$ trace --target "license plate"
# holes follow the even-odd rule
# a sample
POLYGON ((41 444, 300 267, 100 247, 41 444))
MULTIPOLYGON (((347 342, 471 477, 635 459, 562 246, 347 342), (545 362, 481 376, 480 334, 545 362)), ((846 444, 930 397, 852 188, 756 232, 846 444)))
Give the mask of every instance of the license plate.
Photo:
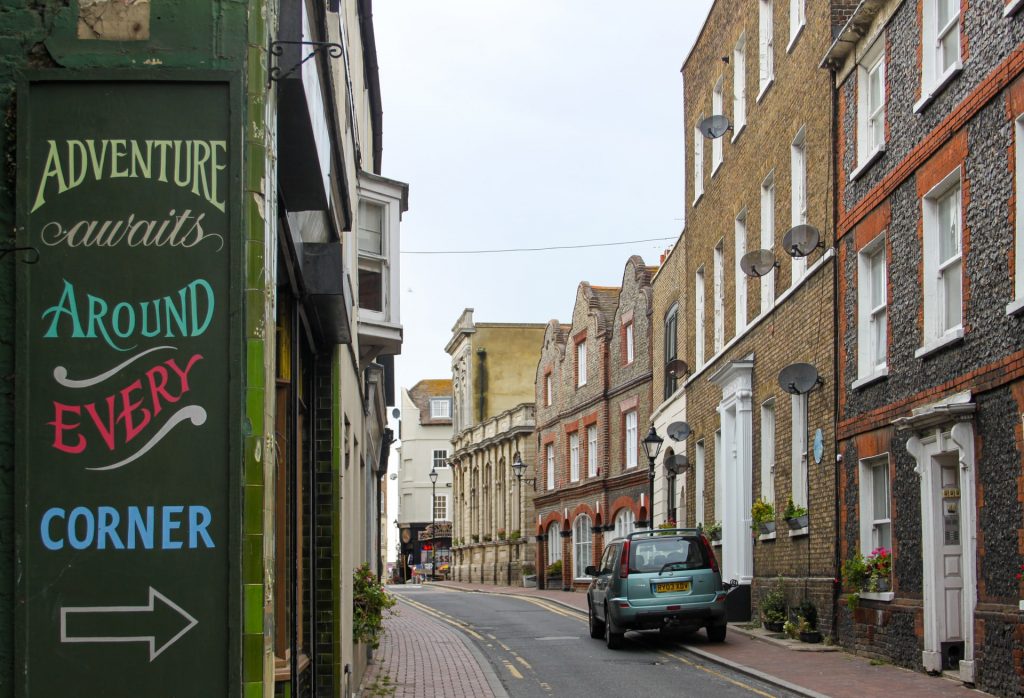
POLYGON ((664 583, 655 585, 655 590, 657 593, 676 592, 683 592, 690 591, 691 584, 688 580, 684 582, 680 582, 664 583))

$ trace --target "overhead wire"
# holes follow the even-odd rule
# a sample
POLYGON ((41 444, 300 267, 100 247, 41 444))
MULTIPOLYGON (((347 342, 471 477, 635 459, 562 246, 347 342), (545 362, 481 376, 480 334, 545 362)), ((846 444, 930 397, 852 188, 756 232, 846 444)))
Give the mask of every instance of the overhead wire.
POLYGON ((616 242, 550 246, 530 248, 513 248, 481 250, 401 250, 401 254, 415 254, 426 255, 449 254, 487 254, 546 251, 620 246, 650 242, 659 242, 673 240, 677 240, 679 236, 673 236, 616 242))

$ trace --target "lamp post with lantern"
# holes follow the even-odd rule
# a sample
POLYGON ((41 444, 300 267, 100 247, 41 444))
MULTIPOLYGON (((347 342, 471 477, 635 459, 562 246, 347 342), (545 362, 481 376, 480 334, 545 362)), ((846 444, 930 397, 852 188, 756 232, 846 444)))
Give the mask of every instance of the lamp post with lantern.
POLYGON ((664 440, 658 435, 652 424, 648 433, 642 441, 644 449, 649 461, 649 502, 648 511, 649 517, 648 526, 650 530, 654 530, 654 494, 655 472, 655 461, 659 453, 664 440))
POLYGON ((438 474, 433 466, 428 476, 431 483, 431 517, 432 521, 431 528, 431 579, 436 581, 436 496, 435 491, 438 474))

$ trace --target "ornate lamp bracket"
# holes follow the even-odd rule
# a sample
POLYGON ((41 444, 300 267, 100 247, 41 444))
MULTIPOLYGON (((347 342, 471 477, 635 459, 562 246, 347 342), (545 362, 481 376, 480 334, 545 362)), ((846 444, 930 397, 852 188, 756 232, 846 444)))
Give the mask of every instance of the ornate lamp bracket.
POLYGON ((330 42, 277 40, 270 41, 268 49, 270 54, 269 81, 272 82, 284 79, 320 52, 324 52, 329 58, 340 58, 343 54, 343 48, 341 44, 330 42), (274 57, 279 57, 283 55, 285 47, 290 45, 295 45, 311 47, 310 51, 302 60, 283 72, 279 65, 275 65, 274 57))

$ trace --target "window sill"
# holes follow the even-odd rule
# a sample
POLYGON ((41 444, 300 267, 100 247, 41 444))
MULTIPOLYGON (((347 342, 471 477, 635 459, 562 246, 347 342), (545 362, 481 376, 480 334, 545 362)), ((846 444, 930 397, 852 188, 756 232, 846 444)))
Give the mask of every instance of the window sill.
POLYGON ((856 380, 851 384, 851 389, 858 390, 888 377, 888 369, 886 367, 864 377, 856 380))
POLYGON ((1020 314, 1024 311, 1024 297, 1021 297, 1014 300, 1006 306, 1006 314, 1009 316, 1020 314))
POLYGON ((761 89, 758 94, 756 100, 757 103, 760 103, 765 95, 769 90, 774 83, 774 77, 771 77, 761 89))
POLYGON ((773 531, 774 532, 762 534, 758 535, 758 540, 762 542, 768 541, 772 541, 776 540, 777 533, 773 531))
POLYGON ((849 181, 853 182, 857 179, 885 153, 885 144, 883 143, 870 153, 861 164, 856 167, 849 175, 849 181))
POLYGON ((717 162, 717 163, 713 164, 712 168, 711 177, 714 178, 721 168, 723 164, 724 159, 717 162))
POLYGON ((962 341, 964 336, 964 332, 962 326, 949 331, 939 338, 933 340, 915 351, 915 358, 923 358, 947 347, 962 341))
POLYGON ((914 104, 913 109, 914 113, 919 113, 925 109, 945 88, 962 70, 962 62, 958 59, 953 67, 930 87, 927 93, 922 85, 922 92, 925 93, 919 101, 914 104))
POLYGON ((791 54, 798 40, 802 34, 806 25, 806 22, 803 22, 798 28, 795 34, 791 38, 786 50, 788 51, 786 52, 791 54))
POLYGON ((1004 17, 1008 17, 1014 14, 1024 6, 1024 0, 1014 0, 1005 6, 1003 11, 1004 17))
MULTIPOLYGON (((719 540, 712 540, 711 543, 713 547, 719 548, 722 546, 722 542, 719 538, 719 540)), ((1022 601, 1022 604, 1024 604, 1024 601, 1022 601)))
POLYGON ((808 536, 809 534, 809 527, 805 526, 805 527, 798 529, 791 529, 789 532, 789 537, 794 538, 808 536))
POLYGON ((863 591, 859 593, 860 599, 878 601, 886 603, 892 602, 895 596, 893 591, 885 592, 873 592, 863 591))
POLYGON ((746 127, 746 121, 734 127, 734 132, 731 138, 731 143, 736 143, 740 136, 744 131, 746 127))
POLYGON ((1020 600, 1019 603, 1019 610, 1024 611, 1024 600, 1020 600))

